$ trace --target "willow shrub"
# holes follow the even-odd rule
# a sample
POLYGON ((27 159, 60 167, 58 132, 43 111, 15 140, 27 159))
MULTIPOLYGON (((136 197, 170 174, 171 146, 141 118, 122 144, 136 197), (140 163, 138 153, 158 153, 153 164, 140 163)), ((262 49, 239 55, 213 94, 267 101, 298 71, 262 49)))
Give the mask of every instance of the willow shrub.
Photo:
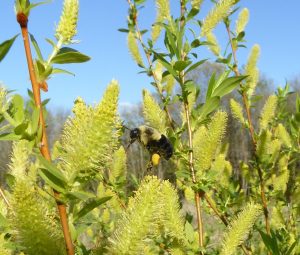
MULTIPOLYGON (((146 30, 139 30, 138 17, 143 14, 142 10, 145 0, 129 0, 128 27, 119 30, 128 34, 127 43, 131 55, 143 73, 152 77, 156 96, 147 91, 143 91, 143 111, 145 123, 157 129, 169 138, 174 148, 174 154, 168 164, 177 179, 174 184, 151 175, 137 181, 137 190, 131 196, 126 186, 133 180, 129 176, 126 161, 127 153, 121 142, 123 132, 122 121, 117 112, 120 86, 115 79, 109 84, 100 102, 95 105, 87 105, 80 97, 75 101, 72 114, 67 120, 60 138, 52 149, 52 161, 47 161, 40 153, 43 131, 40 108, 35 105, 33 93, 29 91, 29 102, 1 86, 0 95, 0 140, 13 140, 13 147, 10 164, 7 169, 6 186, 0 190, 0 254, 75 254, 70 250, 65 249, 66 238, 63 234, 56 205, 65 205, 69 230, 76 254, 243 254, 300 254, 299 233, 299 184, 300 98, 296 98, 294 112, 288 112, 287 103, 290 93, 288 85, 279 89, 267 99, 258 120, 254 120, 251 114, 255 108, 256 86, 259 79, 257 64, 261 48, 255 44, 249 54, 249 58, 243 69, 237 65, 238 53, 246 41, 245 30, 250 15, 248 9, 237 9, 238 0, 216 0, 207 15, 202 13, 203 0, 179 0, 180 13, 173 13, 169 1, 157 0, 155 4, 157 12, 149 37, 146 30), (234 169, 227 159, 228 144, 226 140, 227 112, 220 107, 220 101, 229 98, 232 115, 250 135, 252 140, 251 157, 247 162, 240 161, 240 169, 234 169), (206 60, 210 52, 225 67, 220 75, 213 74, 208 83, 204 100, 200 100, 202 87, 189 78, 206 60), (214 29, 222 22, 229 40, 219 45, 214 29), (238 182, 232 175, 239 171, 243 182, 238 182), (190 203, 194 209, 191 213, 182 204, 190 203), (236 12, 240 12, 233 28, 232 21, 236 12), (221 45, 230 45, 231 53, 223 49, 221 45), (232 98, 233 90, 242 97, 232 98), (207 55, 203 55, 202 47, 208 49, 207 55)), ((35 50, 34 72, 41 89, 47 90, 50 77, 59 72, 70 72, 56 68, 56 64, 86 62, 90 57, 68 47, 75 42, 72 37, 76 36, 79 0, 64 0, 62 14, 54 35, 56 41, 48 40, 53 47, 48 59, 44 59, 34 35, 30 36, 32 46, 35 50)), ((28 17, 33 8, 39 5, 25 0, 15 0, 15 11, 28 17)), ((14 37, 0 44, 0 60, 1 62, 18 36, 14 37)), ((42 105, 44 113, 47 100, 42 105)))

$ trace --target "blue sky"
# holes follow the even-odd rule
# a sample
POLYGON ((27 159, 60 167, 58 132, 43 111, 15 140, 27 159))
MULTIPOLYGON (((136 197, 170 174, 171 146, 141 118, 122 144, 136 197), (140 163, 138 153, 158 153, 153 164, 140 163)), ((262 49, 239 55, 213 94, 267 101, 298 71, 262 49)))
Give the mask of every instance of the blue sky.
MULTIPOLYGON (((49 93, 43 94, 43 98, 51 98, 50 106, 70 109, 76 96, 81 96, 89 103, 97 102, 101 97, 106 86, 113 77, 120 82, 121 88, 120 103, 138 103, 141 99, 141 92, 143 88, 152 89, 150 84, 151 80, 142 74, 137 74, 140 70, 131 59, 126 44, 126 34, 118 32, 117 28, 126 27, 126 20, 128 5, 126 0, 81 0, 77 39, 81 40, 80 44, 73 46, 78 50, 92 57, 90 62, 65 66, 67 69, 75 73, 76 77, 65 75, 56 75, 49 82, 49 93)), ((285 79, 290 79, 300 75, 300 52, 299 48, 300 36, 299 28, 300 22, 300 0, 285 1, 281 0, 242 0, 238 5, 250 9, 250 21, 246 30, 246 36, 248 49, 241 49, 238 55, 240 65, 245 63, 251 46, 257 42, 261 47, 261 55, 258 66, 261 72, 274 80, 276 86, 285 84, 285 79)), ((14 89, 24 96, 30 85, 22 41, 20 36, 6 57, 0 64, 0 81, 10 89, 14 89)), ((53 0, 50 4, 44 5, 33 10, 30 17, 29 26, 30 32, 34 34, 42 49, 44 57, 50 54, 51 49, 44 39, 53 37, 55 25, 59 20, 63 0, 53 0)), ((14 17, 13 1, 0 1, 0 42, 5 40, 20 32, 19 27, 14 17)), ((140 13, 140 28, 149 28, 151 23, 155 19, 154 0, 148 0, 145 8, 140 13)), ((219 41, 224 43, 227 39, 224 28, 221 26, 217 28, 217 36, 219 41)), ((206 0, 201 13, 203 18, 211 6, 210 1, 206 0)), ((178 13, 177 0, 171 0, 174 13, 178 13)), ((212 57, 208 52, 204 51, 203 58, 212 57)))

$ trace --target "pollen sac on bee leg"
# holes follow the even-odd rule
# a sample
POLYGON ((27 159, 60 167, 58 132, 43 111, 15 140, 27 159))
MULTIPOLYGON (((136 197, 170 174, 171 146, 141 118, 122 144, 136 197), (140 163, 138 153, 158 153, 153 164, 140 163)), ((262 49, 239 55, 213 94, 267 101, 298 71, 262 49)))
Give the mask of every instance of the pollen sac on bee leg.
POLYGON ((159 164, 160 160, 160 155, 156 153, 154 153, 154 155, 153 153, 151 157, 151 161, 153 165, 153 166, 157 166, 159 164))

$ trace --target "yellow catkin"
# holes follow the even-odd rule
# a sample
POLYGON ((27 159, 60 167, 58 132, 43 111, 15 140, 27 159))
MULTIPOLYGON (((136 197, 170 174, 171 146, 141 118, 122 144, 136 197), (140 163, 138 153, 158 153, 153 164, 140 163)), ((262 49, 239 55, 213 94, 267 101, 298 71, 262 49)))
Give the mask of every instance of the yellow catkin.
POLYGON ((143 62, 139 49, 137 42, 137 39, 135 37, 135 33, 131 31, 129 31, 127 38, 127 43, 129 51, 134 61, 140 66, 144 66, 143 62))
POLYGON ((173 89, 175 85, 175 80, 173 76, 169 74, 170 75, 168 75, 163 78, 163 82, 165 82, 164 89, 168 94, 172 94, 173 89))
POLYGON ((262 212, 261 206, 257 204, 252 203, 248 203, 238 215, 230 224, 223 240, 223 242, 222 249, 220 254, 223 255, 229 255, 236 254, 236 250, 237 248, 246 238, 255 222, 262 212))
POLYGON ((285 227, 285 224, 283 216, 280 209, 281 208, 273 207, 272 211, 271 220, 271 226, 275 229, 280 229, 285 227))
POLYGON ((279 139, 280 139, 283 144, 287 147, 291 147, 292 145, 291 138, 289 134, 283 125, 280 122, 277 127, 275 131, 275 136, 279 139))
POLYGON ((192 0, 191 3, 193 9, 199 10, 200 9, 203 2, 203 0, 192 0))
POLYGON ((189 201, 190 203, 194 203, 195 199, 195 193, 191 187, 189 186, 187 186, 184 190, 184 195, 188 202, 189 201))
POLYGON ((240 121, 241 124, 245 124, 245 120, 243 112, 243 108, 242 107, 238 102, 233 99, 230 99, 230 106, 233 117, 240 121))
POLYGON ((91 174, 96 172, 100 173, 110 165, 112 161, 112 156, 115 150, 119 149, 119 138, 121 134, 121 126, 118 114, 118 109, 119 85, 116 80, 112 80, 108 86, 99 104, 93 107, 87 106, 81 98, 77 99, 73 108, 74 116, 68 118, 65 124, 61 140, 61 148, 59 158, 61 159, 59 167, 66 172, 66 176, 76 176, 77 173, 91 178, 91 174))
POLYGON ((31 153, 31 151, 29 143, 27 140, 21 140, 13 143, 11 159, 11 161, 9 165, 10 173, 17 179, 22 179, 26 178, 26 173, 29 167, 30 163, 29 157, 31 153))
POLYGON ((220 22, 228 15, 230 11, 232 6, 235 4, 235 0, 220 0, 213 8, 209 13, 204 20, 202 24, 201 31, 201 36, 205 36, 215 28, 219 22, 220 22))
POLYGON ((255 44, 252 48, 249 56, 248 61, 245 67, 245 75, 246 75, 250 76, 246 79, 246 83, 247 93, 250 98, 254 93, 257 83, 259 80, 259 71, 257 67, 257 63, 260 53, 260 48, 258 44, 255 44))
POLYGON ((0 85, 0 114, 4 113, 8 108, 7 99, 6 100, 7 95, 7 91, 4 87, 0 85))
POLYGON ((196 170, 201 177, 202 172, 208 170, 211 166, 212 162, 215 157, 217 149, 220 144, 225 132, 227 121, 227 113, 223 111, 219 111, 214 114, 210 123, 207 129, 205 127, 201 127, 195 132, 194 137, 194 148, 195 164, 196 170))
POLYGON ((249 10, 247 8, 243 8, 239 14, 238 18, 236 22, 236 29, 235 27, 236 35, 237 35, 243 31, 244 31, 245 28, 248 23, 249 19, 249 10))
POLYGON ((266 129, 271 121, 272 121, 275 115, 275 111, 277 106, 277 103, 278 99, 276 95, 271 95, 267 100, 261 112, 260 116, 260 120, 259 122, 261 131, 266 129))
POLYGON ((210 32, 206 34, 207 40, 207 41, 212 44, 207 46, 209 47, 209 48, 214 55, 218 57, 220 56, 220 47, 217 40, 215 36, 212 32, 210 32))
POLYGON ((77 32, 76 28, 77 28, 78 15, 79 7, 79 1, 77 0, 64 0, 63 11, 60 20, 56 29, 56 33, 55 35, 58 40, 62 40, 65 43, 70 43, 72 39, 76 34, 77 32))
POLYGON ((152 96, 149 91, 145 90, 143 92, 143 111, 144 117, 146 121, 146 124, 158 130, 162 133, 165 133, 166 129, 166 117, 165 113, 158 104, 152 96))
POLYGON ((126 174, 126 154, 125 150, 123 146, 122 146, 117 150, 115 151, 113 156, 113 160, 110 173, 109 174, 109 178, 111 182, 112 182, 116 181, 118 177, 125 176, 126 174))

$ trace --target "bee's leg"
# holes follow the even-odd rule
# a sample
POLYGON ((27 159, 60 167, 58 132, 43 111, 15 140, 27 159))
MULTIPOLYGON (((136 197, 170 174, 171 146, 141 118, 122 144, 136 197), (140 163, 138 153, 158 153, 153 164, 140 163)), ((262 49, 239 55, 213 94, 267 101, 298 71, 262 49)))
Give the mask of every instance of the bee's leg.
POLYGON ((153 171, 153 164, 151 160, 150 160, 147 165, 147 173, 151 174, 153 171))

